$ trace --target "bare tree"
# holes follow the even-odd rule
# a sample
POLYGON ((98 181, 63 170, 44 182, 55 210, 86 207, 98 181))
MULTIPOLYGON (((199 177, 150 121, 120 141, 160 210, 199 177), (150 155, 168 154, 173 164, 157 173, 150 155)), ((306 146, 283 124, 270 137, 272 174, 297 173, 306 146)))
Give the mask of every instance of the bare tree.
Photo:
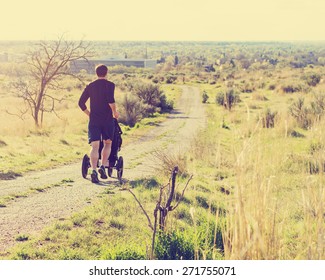
POLYGON ((154 210, 154 222, 153 224, 149 216, 139 200, 130 188, 126 188, 132 195, 135 199, 148 221, 148 225, 153 232, 151 248, 151 260, 154 254, 155 242, 157 231, 157 227, 159 224, 159 230, 166 231, 166 222, 168 213, 176 209, 184 197, 185 191, 187 187, 193 176, 191 175, 188 180, 181 194, 176 201, 175 205, 172 205, 173 200, 176 199, 175 194, 176 181, 176 177, 178 173, 178 166, 174 166, 169 183, 167 185, 160 187, 159 195, 156 206, 154 210))
POLYGON ((42 127, 44 114, 46 112, 51 112, 56 114, 55 107, 56 102, 60 102, 64 99, 56 97, 54 92, 60 88, 60 81, 63 76, 72 76, 78 78, 78 75, 70 73, 69 68, 71 63, 77 60, 83 59, 87 60, 92 54, 90 43, 82 40, 78 41, 70 41, 65 39, 63 35, 57 39, 59 40, 51 41, 42 41, 36 44, 36 50, 29 52, 27 62, 28 66, 27 81, 20 80, 12 85, 18 96, 24 100, 25 105, 25 109, 20 111, 18 115, 22 116, 27 113, 30 113, 34 120, 36 128, 42 127))

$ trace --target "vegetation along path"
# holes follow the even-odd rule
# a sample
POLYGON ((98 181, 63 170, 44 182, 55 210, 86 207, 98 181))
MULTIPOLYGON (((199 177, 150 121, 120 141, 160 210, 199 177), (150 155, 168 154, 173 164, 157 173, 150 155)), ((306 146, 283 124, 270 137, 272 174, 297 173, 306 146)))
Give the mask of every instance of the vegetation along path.
MULTIPOLYGON (((0 181, 0 199, 2 203, 0 209, 0 253, 5 253, 7 249, 15 244, 17 237, 32 234, 39 231, 45 226, 58 219, 65 218, 87 206, 101 194, 108 189, 120 188, 115 177, 117 171, 113 170, 113 178, 104 181, 97 185, 92 183, 81 176, 81 159, 80 162, 45 171, 31 173, 11 181, 0 181)), ((139 139, 130 141, 128 145, 124 145, 119 153, 124 159, 124 172, 123 177, 126 181, 130 181, 145 177, 153 176, 158 169, 154 164, 159 161, 155 160, 154 155, 156 151, 184 153, 189 147, 189 142, 192 137, 205 122, 205 114, 200 93, 198 88, 183 85, 181 98, 173 111, 166 120, 152 129, 145 135, 139 139)), ((88 149, 85 153, 89 153, 88 149)))

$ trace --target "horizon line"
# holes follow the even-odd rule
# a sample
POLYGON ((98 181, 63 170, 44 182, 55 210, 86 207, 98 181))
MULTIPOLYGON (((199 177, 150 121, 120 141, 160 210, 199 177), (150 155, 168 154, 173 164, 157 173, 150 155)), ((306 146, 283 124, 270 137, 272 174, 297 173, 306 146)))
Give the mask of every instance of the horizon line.
MULTIPOLYGON (((175 40, 164 39, 158 40, 151 40, 139 39, 135 40, 127 39, 84 39, 80 38, 82 39, 67 39, 67 41, 78 41, 101 42, 204 42, 217 43, 232 42, 236 43, 247 42, 260 43, 258 42, 268 43, 277 42, 281 43, 300 42, 320 42, 325 43, 325 39, 285 39, 287 40, 281 39, 260 39, 242 40, 236 39, 222 40, 197 40, 193 39, 175 40)), ((26 42, 51 41, 55 41, 58 39, 0 39, 0 42, 26 42)))

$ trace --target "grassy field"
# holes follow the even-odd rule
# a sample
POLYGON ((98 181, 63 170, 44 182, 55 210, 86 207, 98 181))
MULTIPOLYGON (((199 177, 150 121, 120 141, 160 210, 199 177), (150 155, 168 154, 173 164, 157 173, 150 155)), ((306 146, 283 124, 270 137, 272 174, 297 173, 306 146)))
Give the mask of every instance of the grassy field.
MULTIPOLYGON (((193 141, 191 152, 187 155, 185 165, 188 174, 193 174, 193 179, 185 194, 184 200, 168 219, 168 228, 176 234, 177 238, 159 239, 156 255, 160 255, 159 244, 169 245, 176 241, 184 256, 189 249, 195 259, 324 259, 324 182, 323 169, 324 163, 320 146, 324 142, 323 121, 315 123, 312 129, 304 130, 297 128, 294 120, 287 115, 284 104, 290 104, 292 96, 265 92, 268 100, 262 100, 252 93, 241 94, 242 101, 230 112, 212 102, 206 105, 208 120, 207 126, 193 141), (263 128, 260 118, 266 106, 278 110, 279 114, 274 128, 263 128), (309 166, 320 165, 321 170, 312 172, 309 166), (295 129, 301 133, 299 137, 291 133, 295 129)), ((131 188, 148 212, 152 214, 158 195, 159 186, 166 183, 167 178, 151 178, 129 186, 120 192, 115 189, 109 190, 102 197, 99 203, 63 221, 59 221, 47 228, 38 236, 32 236, 12 251, 10 258, 19 259, 144 259, 149 257, 152 233, 137 203, 126 189, 131 188)), ((212 101, 215 97, 216 86, 204 85, 201 89, 207 91, 212 101)), ((178 193, 186 183, 186 177, 179 180, 178 193)))
MULTIPOLYGON (((198 177, 205 186, 213 186, 214 192, 221 191, 226 194, 220 203, 228 210, 224 218, 217 217, 218 221, 223 225, 224 255, 226 259, 324 259, 324 153, 323 149, 324 137, 323 127, 325 120, 316 120, 310 129, 302 130, 288 114, 288 107, 293 102, 294 96, 264 91, 260 93, 265 95, 266 99, 258 98, 256 94, 240 94, 242 102, 231 112, 222 109, 217 111, 214 104, 208 105, 210 120, 206 133, 206 140, 194 145, 197 150, 196 158, 202 157, 195 168, 200 171, 198 177), (263 128, 263 115, 266 107, 278 111, 274 128, 263 128)), ((205 86, 206 91, 210 90, 205 86)))
MULTIPOLYGON (((288 64, 291 53, 284 48, 276 66, 266 66, 266 61, 259 63, 255 58, 249 69, 238 59, 244 66, 231 66, 229 59, 219 67, 217 72, 208 73, 186 64, 177 70, 186 72, 185 76, 179 76, 175 83, 181 84, 186 83, 199 87, 208 97, 206 104, 207 124, 192 142, 190 150, 173 163, 183 166, 185 173, 177 179, 176 197, 179 197, 191 174, 193 177, 178 208, 169 214, 166 233, 156 233, 154 257, 151 255, 152 231, 148 226, 148 220, 128 189, 134 193, 152 219, 160 187, 166 185, 169 179, 163 176, 143 179, 124 185, 122 189, 108 188, 97 203, 66 219, 55 222, 37 235, 29 236, 22 234, 17 236, 17 240, 22 242, 1 258, 18 259, 147 259, 151 258, 162 259, 276 259, 285 260, 308 259, 325 259, 325 226, 324 222, 325 204, 324 172, 325 168, 325 136, 324 127, 325 99, 324 66, 295 67, 299 58, 308 59, 297 49, 297 56, 288 64), (240 100, 229 110, 218 104, 219 98, 232 90, 237 94, 240 100), (308 80, 315 73, 320 77, 315 85, 308 80)), ((69 102, 60 105, 61 119, 49 115, 45 128, 35 131, 29 121, 22 121, 3 112, 7 104, 18 104, 16 99, 5 91, 0 92, 1 98, 0 171, 8 176, 77 161, 87 148, 86 118, 76 105, 80 92, 73 84, 69 102)), ((138 137, 150 129, 150 123, 162 121, 165 115, 156 115, 156 118, 144 119, 133 128, 124 127, 126 141, 138 137)), ((177 98, 179 91, 177 85, 164 84, 163 88, 169 98, 177 98)), ((160 72, 160 77, 178 74, 175 67, 171 73, 160 72)), ((212 48, 207 51, 207 57, 215 59, 212 48)), ((271 47, 270 54, 281 52, 271 47)), ((225 54, 217 60, 227 60, 225 54)), ((250 52, 249 46, 245 51, 250 52)))

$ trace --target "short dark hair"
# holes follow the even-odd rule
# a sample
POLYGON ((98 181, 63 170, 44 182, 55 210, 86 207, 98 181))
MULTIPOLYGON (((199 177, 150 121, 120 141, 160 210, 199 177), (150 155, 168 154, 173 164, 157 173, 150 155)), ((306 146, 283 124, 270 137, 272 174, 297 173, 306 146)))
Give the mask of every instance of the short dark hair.
POLYGON ((106 65, 100 64, 102 65, 98 65, 96 68, 96 73, 98 77, 105 77, 107 75, 108 69, 106 65))

